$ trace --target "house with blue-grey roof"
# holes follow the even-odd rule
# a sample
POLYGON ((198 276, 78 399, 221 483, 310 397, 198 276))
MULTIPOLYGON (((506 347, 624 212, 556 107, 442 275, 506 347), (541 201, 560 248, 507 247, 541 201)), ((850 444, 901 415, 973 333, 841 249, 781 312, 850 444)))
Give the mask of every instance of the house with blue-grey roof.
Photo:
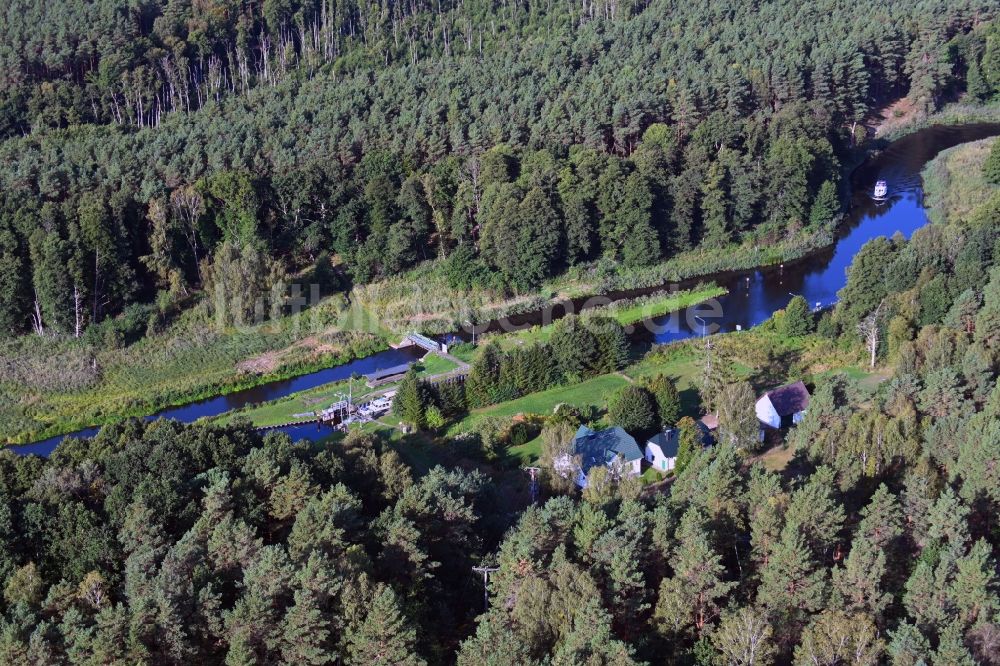
POLYGON ((668 472, 674 468, 679 448, 679 431, 675 428, 670 428, 655 435, 647 441, 645 449, 645 456, 651 467, 662 473, 668 472))
POLYGON ((591 469, 598 465, 607 466, 614 477, 634 476, 640 474, 643 454, 635 439, 619 426, 597 431, 581 425, 574 438, 571 449, 571 455, 578 460, 577 485, 582 488, 587 488, 587 476, 591 469))

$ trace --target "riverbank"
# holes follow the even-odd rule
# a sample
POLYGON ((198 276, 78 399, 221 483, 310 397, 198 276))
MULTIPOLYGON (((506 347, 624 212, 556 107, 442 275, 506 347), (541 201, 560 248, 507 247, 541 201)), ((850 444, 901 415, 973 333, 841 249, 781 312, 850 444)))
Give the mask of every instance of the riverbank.
MULTIPOLYGON (((393 388, 394 384, 380 386, 376 389, 368 388, 363 382, 355 381, 353 387, 346 380, 290 395, 264 404, 248 406, 216 418, 218 422, 227 423, 236 418, 246 419, 255 427, 268 427, 310 421, 309 417, 303 415, 326 407, 340 399, 340 395, 351 391, 356 404, 393 388)), ((627 326, 655 317, 674 312, 726 293, 724 289, 711 284, 694 290, 661 294, 593 309, 591 313, 609 316, 627 326)), ((478 340, 480 345, 494 340, 506 348, 548 340, 554 327, 550 324, 507 333, 489 333, 478 340)), ((442 357, 430 354, 415 365, 419 375, 426 379, 434 379, 456 370, 457 365, 442 357)), ((463 351, 456 354, 464 360, 471 358, 463 351)))
POLYGON ((788 237, 762 227, 749 234, 744 242, 718 250, 691 250, 649 267, 626 270, 605 259, 572 268, 561 276, 546 282, 536 293, 502 297, 485 290, 457 291, 449 287, 441 265, 429 262, 401 276, 356 288, 351 297, 387 327, 397 331, 420 330, 429 334, 442 334, 455 331, 471 318, 480 324, 532 313, 570 301, 580 302, 606 296, 612 300, 635 298, 664 290, 670 284, 687 290, 700 281, 709 282, 727 273, 779 265, 801 259, 830 246, 834 241, 835 223, 808 230, 788 237))
MULTIPOLYGON (((759 230, 752 241, 721 251, 693 250, 646 269, 618 273, 605 261, 571 271, 549 285, 544 293, 503 300, 490 306, 488 293, 469 294, 441 289, 433 282, 383 283, 353 290, 350 300, 341 293, 327 298, 297 317, 284 317, 251 327, 219 331, 200 306, 188 309, 162 331, 140 334, 135 342, 25 337, 0 344, 0 442, 20 444, 134 417, 143 417, 164 409, 259 386, 338 365, 385 350, 398 337, 411 329, 433 334, 453 332, 462 326, 462 314, 475 308, 478 322, 540 311, 571 297, 581 300, 609 295, 612 300, 631 299, 659 291, 670 281, 694 281, 699 275, 779 264, 809 255, 832 242, 832 231, 823 229, 772 243, 765 230, 759 230), (412 309, 410 316, 394 316, 390 309, 365 300, 365 296, 401 285, 396 303, 412 309), (448 303, 447 308, 435 311, 433 303, 448 303), (427 293, 436 293, 435 300, 422 297, 427 293)), ((648 317, 669 313, 697 301, 672 302, 673 294, 663 301, 654 295, 648 317)), ((435 272, 435 264, 429 263, 416 271, 435 272)), ((694 297, 699 300, 721 294, 724 290, 694 297)))
MULTIPOLYGON (((258 428, 272 427, 296 423, 306 423, 316 421, 313 413, 328 407, 350 393, 355 404, 360 404, 395 388, 395 383, 384 384, 374 388, 370 387, 362 380, 346 380, 327 384, 316 388, 292 394, 276 400, 228 412, 211 420, 218 423, 227 424, 237 419, 245 419, 258 428)), ((446 375, 458 369, 458 364, 444 357, 429 352, 425 357, 415 363, 413 367, 422 379, 432 380, 438 377, 446 375)))
POLYGON ((986 104, 957 101, 945 105, 942 109, 929 115, 917 114, 908 117, 906 122, 889 124, 877 135, 877 139, 884 141, 894 141, 928 127, 972 124, 979 123, 1000 123, 1000 102, 994 102, 986 104))
POLYGON ((926 165, 922 173, 924 184, 925 204, 929 218, 936 224, 971 220, 1000 193, 1000 186, 987 183, 982 169, 992 147, 1000 138, 993 137, 961 145, 944 151, 926 165))
POLYGON ((387 349, 391 339, 380 330, 367 331, 356 327, 360 318, 342 297, 332 297, 296 318, 290 317, 250 327, 220 331, 197 307, 186 311, 161 332, 142 336, 130 345, 106 339, 89 340, 25 337, 0 344, 0 441, 10 444, 28 442, 130 417, 142 417, 164 409, 251 388, 343 364, 387 349))
MULTIPOLYGON (((602 260, 571 268, 563 274, 548 281, 535 293, 502 297, 485 290, 457 291, 449 287, 440 263, 428 262, 395 278, 355 288, 351 297, 385 325, 398 331, 417 329, 432 334, 448 333, 459 328, 472 316, 479 323, 530 313, 568 300, 581 301, 598 295, 613 294, 616 299, 635 297, 671 284, 688 287, 698 280, 717 280, 735 272, 766 268, 799 261, 832 248, 843 222, 842 216, 829 223, 790 235, 777 232, 764 225, 748 233, 742 242, 719 250, 696 249, 681 253, 652 266, 628 270, 602 260)), ((842 167, 842 202, 850 203, 854 194, 853 175, 859 167, 879 155, 891 142, 933 126, 985 123, 1000 123, 1000 103, 984 105, 953 103, 928 116, 909 114, 903 123, 893 125, 887 132, 863 143, 845 157, 842 167)))
MULTIPOLYGON (((636 328, 643 322, 659 317, 675 313, 726 294, 728 289, 713 284, 701 285, 689 290, 656 293, 632 299, 625 299, 600 307, 591 308, 585 311, 590 314, 608 316, 624 326, 636 328)), ((487 333, 479 338, 480 344, 490 341, 497 341, 502 347, 509 348, 515 346, 548 341, 554 329, 554 324, 548 324, 508 331, 496 331, 487 333)))

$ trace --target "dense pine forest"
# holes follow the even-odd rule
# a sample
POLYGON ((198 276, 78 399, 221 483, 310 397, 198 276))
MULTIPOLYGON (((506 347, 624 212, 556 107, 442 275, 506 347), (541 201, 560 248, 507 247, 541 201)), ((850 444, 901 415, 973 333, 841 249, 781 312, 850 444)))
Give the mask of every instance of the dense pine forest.
MULTIPOLYGON (((758 330, 719 338, 715 374, 725 376, 752 354, 725 350, 766 347, 771 335, 868 359, 866 322, 877 322, 874 375, 828 374, 818 379, 806 418, 787 436, 793 458, 777 472, 755 456, 761 445, 741 415, 752 408, 738 384, 704 383, 700 400, 719 409, 719 444, 691 450, 669 486, 644 490, 634 479, 617 482, 596 474, 582 494, 545 466, 539 502, 530 503, 522 470, 502 459, 484 438, 438 439, 436 465, 423 470, 404 460, 412 443, 356 432, 329 444, 292 443, 286 435, 262 435, 246 427, 129 421, 105 428, 95 439, 64 442, 48 460, 0 453, 0 587, 3 591, 0 660, 12 664, 97 663, 496 664, 876 664, 945 666, 1000 663, 1000 493, 1000 387, 996 381, 1000 355, 1000 140, 978 143, 973 159, 952 151, 932 166, 938 220, 910 238, 875 239, 857 255, 837 309, 820 316, 790 307, 758 330), (482 581, 471 568, 484 563, 497 567, 489 582, 489 610, 483 613, 482 581)), ((563 409, 541 425, 546 446, 566 443, 581 415, 563 409)), ((490 383, 481 371, 468 399, 488 400, 490 383)), ((632 414, 609 407, 612 422, 632 414)))
POLYGON ((838 213, 841 163, 865 131, 860 123, 872 108, 905 94, 925 112, 964 88, 981 101, 1000 91, 1000 46, 989 2, 676 3, 361 3, 293 0, 185 2, 139 2, 7 3, 0 38, 0 332, 82 336, 88 327, 137 303, 142 321, 203 290, 222 295, 207 306, 226 311, 223 322, 251 317, 257 300, 266 312, 281 312, 285 284, 311 265, 327 273, 331 256, 340 275, 333 289, 383 278, 436 258, 452 289, 482 288, 501 294, 531 290, 553 274, 603 257, 623 270, 648 265, 694 247, 721 249, 740 241, 762 244, 826 229, 838 213))
MULTIPOLYGON (((311 442, 253 429, 244 412, 207 423, 119 419, 92 438, 68 438, 47 458, 0 451, 0 664, 279 664, 560 666, 995 665, 1000 656, 1000 138, 947 150, 924 173, 932 221, 911 236, 876 237, 856 253, 835 307, 815 313, 801 296, 755 329, 652 347, 630 336, 613 311, 562 320, 516 339, 498 334, 474 351, 465 382, 431 383, 414 368, 397 384, 391 424, 311 442), (616 465, 596 465, 582 491, 560 467, 583 426, 624 429, 641 440, 671 425, 679 430, 676 466, 669 475, 626 476, 616 465), (760 391, 805 378, 812 397, 801 423, 763 437, 754 410, 760 391), (502 409, 512 401, 611 378, 614 389, 533 413, 502 409), (707 413, 719 422, 709 447, 695 419, 707 413), (539 485, 530 486, 523 454, 533 445, 539 485), (667 372, 684 366, 690 387, 667 372)), ((237 324, 287 312, 288 284, 314 282, 346 309, 365 286, 427 280, 450 291, 528 300, 566 272, 631 274, 677 258, 743 260, 745 248, 830 242, 843 209, 847 170, 873 147, 872 112, 902 97, 923 118, 951 99, 994 104, 1000 97, 1000 24, 989 0, 649 1, 358 3, 353 0, 75 0, 56 3, 8 0, 0 17, 0 433, 35 433, 49 410, 102 420, 228 386, 238 362, 303 343, 286 316, 272 337, 237 324)), ((387 334, 344 328, 332 313, 316 306, 325 333, 312 342, 341 359, 383 350, 387 334)))

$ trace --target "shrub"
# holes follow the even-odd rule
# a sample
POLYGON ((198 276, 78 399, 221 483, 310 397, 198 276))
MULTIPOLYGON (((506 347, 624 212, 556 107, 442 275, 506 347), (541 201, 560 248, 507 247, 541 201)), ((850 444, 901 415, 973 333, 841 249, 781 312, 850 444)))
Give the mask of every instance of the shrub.
POLYGON ((510 446, 522 446, 532 439, 536 434, 530 424, 523 422, 516 422, 511 425, 508 434, 508 439, 510 446))
POLYGON ((817 327, 817 334, 828 339, 836 339, 839 333, 838 327, 830 312, 824 312, 820 318, 817 327))

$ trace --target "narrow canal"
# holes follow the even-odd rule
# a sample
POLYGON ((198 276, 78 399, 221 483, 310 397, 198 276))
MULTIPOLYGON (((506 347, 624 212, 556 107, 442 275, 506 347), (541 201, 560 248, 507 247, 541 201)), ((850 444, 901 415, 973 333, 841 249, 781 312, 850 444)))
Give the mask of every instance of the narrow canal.
MULTIPOLYGON (((900 233, 906 237, 929 222, 924 206, 920 173, 926 163, 944 149, 1000 133, 1000 124, 978 124, 949 127, 943 126, 927 128, 896 141, 856 170, 852 178, 853 192, 849 211, 832 247, 797 261, 764 269, 730 273, 715 281, 729 291, 717 300, 717 305, 692 307, 682 311, 652 319, 637 326, 636 335, 660 344, 701 335, 705 326, 708 333, 748 328, 766 321, 775 311, 784 308, 794 295, 802 295, 811 306, 828 306, 835 302, 837 291, 846 284, 846 271, 856 253, 869 239, 900 233), (877 179, 885 179, 889 187, 889 201, 877 203, 869 196, 877 179)), ((171 418, 186 422, 274 399, 349 377, 415 360, 419 354, 412 349, 389 350, 339 366, 160 411, 146 419, 171 418)), ((85 437, 94 436, 99 428, 90 428, 11 448, 18 454, 48 455, 66 436, 85 437)), ((328 426, 309 424, 279 428, 294 438, 318 439, 332 432, 328 426)), ((547 318, 543 312, 516 316, 517 324, 538 323, 547 318)), ((714 278, 707 276, 700 279, 707 282, 714 278)))

